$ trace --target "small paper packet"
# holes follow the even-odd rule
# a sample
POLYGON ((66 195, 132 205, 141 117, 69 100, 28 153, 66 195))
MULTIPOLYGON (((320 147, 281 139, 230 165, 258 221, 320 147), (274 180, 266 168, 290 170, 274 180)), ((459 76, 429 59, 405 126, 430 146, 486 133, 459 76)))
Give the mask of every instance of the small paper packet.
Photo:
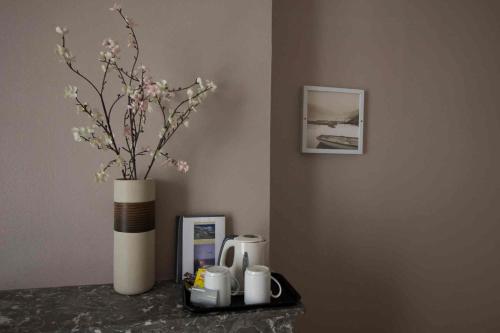
POLYGON ((204 288, 204 282, 206 270, 205 268, 199 268, 196 273, 195 281, 194 282, 193 287, 198 288, 204 288))

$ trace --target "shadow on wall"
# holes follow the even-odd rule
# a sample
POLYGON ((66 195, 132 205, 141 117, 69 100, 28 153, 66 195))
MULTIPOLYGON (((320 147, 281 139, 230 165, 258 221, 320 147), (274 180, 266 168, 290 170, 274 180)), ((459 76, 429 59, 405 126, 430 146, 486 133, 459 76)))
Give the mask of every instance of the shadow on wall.
POLYGON ((175 219, 177 212, 182 212, 187 211, 188 203, 188 198, 186 184, 177 182, 170 182, 158 178, 157 183, 156 196, 163 199, 156 201, 156 274, 158 280, 163 280, 171 277, 175 275, 176 232, 175 219))
MULTIPOLYGON (((370 248, 371 238, 378 236, 368 233, 360 237, 366 237, 366 244, 348 224, 362 217, 354 191, 342 192, 342 187, 347 182, 341 178, 350 178, 355 181, 357 176, 355 171, 342 175, 334 175, 333 166, 337 164, 345 166, 362 162, 364 156, 300 154, 300 147, 302 85, 320 85, 331 86, 334 78, 329 82, 315 81, 318 76, 319 66, 316 52, 318 44, 317 1, 278 1, 273 1, 273 57, 271 136, 271 257, 273 269, 284 273, 302 294, 306 310, 306 314, 298 319, 298 332, 387 332, 401 315, 402 296, 389 278, 396 274, 394 264, 387 259, 392 248, 370 248), (293 57, 289 56, 293 49, 293 57)), ((365 117, 369 125, 369 109, 365 117)), ((365 126, 365 138, 369 130, 365 126)), ((365 104, 369 97, 367 93, 365 104)))

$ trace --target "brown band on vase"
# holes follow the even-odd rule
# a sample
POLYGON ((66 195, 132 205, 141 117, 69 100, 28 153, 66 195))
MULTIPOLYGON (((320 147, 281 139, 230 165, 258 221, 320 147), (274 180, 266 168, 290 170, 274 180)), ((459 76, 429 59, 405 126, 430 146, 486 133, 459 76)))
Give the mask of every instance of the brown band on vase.
POLYGON ((150 202, 127 203, 114 202, 114 230, 119 232, 136 233, 144 232, 152 230, 155 228, 155 201, 148 201, 150 202))

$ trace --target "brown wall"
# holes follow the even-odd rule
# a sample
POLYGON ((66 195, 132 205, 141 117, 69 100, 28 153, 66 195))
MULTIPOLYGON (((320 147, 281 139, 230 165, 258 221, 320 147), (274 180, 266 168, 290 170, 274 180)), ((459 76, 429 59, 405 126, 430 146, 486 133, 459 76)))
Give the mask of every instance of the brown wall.
MULTIPOLYGON (((77 115, 71 101, 63 98, 63 87, 68 84, 80 86, 83 96, 92 96, 83 83, 68 71, 56 58, 54 51, 58 38, 54 31, 56 24, 70 27, 70 43, 81 69, 96 80, 102 74, 96 59, 104 37, 114 37, 126 49, 127 34, 118 18, 108 10, 114 1, 2 1, 0 15, 3 28, 0 32, 0 155, 0 289, 112 282, 112 182, 102 185, 93 183, 93 175, 106 155, 71 139, 71 127, 89 123, 81 116, 77 115)), ((191 163, 191 171, 186 177, 172 169, 156 168, 150 176, 158 180, 157 201, 157 257, 158 279, 173 278, 174 254, 174 218, 176 214, 224 213, 229 217, 232 230, 239 233, 254 232, 269 235, 269 175, 271 39, 271 1, 220 0, 210 1, 123 1, 123 6, 138 23, 137 31, 144 63, 154 72, 157 79, 165 78, 172 83, 188 83, 199 75, 215 80, 219 87, 190 122, 190 127, 179 132, 171 143, 170 153, 191 163)), ((159 114, 150 118, 155 139, 159 129, 159 114)))
POLYGON ((498 100, 500 85, 500 1, 437 1, 433 0, 393 1, 274 0, 273 5, 273 54, 271 136, 271 227, 273 268, 286 274, 303 295, 307 313, 299 322, 299 332, 500 332, 500 178, 498 172, 500 165, 500 111, 498 100), (305 155, 299 153, 300 89, 304 84, 366 89, 367 95, 365 116, 366 152, 361 156, 305 155))

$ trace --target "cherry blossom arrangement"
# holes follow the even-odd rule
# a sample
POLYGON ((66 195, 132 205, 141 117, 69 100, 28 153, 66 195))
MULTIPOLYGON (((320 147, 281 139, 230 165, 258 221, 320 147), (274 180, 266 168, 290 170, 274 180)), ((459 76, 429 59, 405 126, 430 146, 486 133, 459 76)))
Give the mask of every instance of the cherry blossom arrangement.
POLYGON ((65 89, 65 97, 74 99, 77 107, 77 112, 87 115, 93 123, 89 126, 72 128, 74 140, 78 142, 85 142, 98 149, 112 152, 114 156, 110 162, 101 165, 95 176, 96 182, 104 182, 109 178, 108 169, 112 167, 120 167, 122 179, 133 180, 138 179, 137 160, 141 157, 151 158, 143 177, 147 178, 154 163, 160 158, 165 165, 175 166, 180 172, 187 173, 189 169, 188 162, 171 158, 166 150, 166 144, 180 127, 189 125, 188 119, 206 97, 208 92, 213 92, 217 88, 214 82, 198 78, 192 83, 184 87, 173 88, 166 80, 154 81, 145 66, 138 64, 140 50, 134 27, 136 26, 132 19, 124 14, 120 5, 116 4, 109 10, 118 14, 128 30, 128 47, 135 50, 130 70, 125 69, 120 63, 120 45, 110 38, 105 39, 102 44, 104 48, 98 57, 103 74, 101 83, 94 83, 76 67, 74 56, 67 46, 68 28, 56 27, 56 33, 60 35, 62 42, 56 46, 56 53, 72 72, 85 81, 98 96, 99 107, 92 107, 79 96, 77 87, 69 85, 65 89), (161 127, 158 134, 159 140, 154 149, 138 147, 139 139, 144 130, 147 118, 157 108, 162 116, 161 127), (111 117, 116 115, 115 107, 122 98, 126 99, 126 107, 123 114, 123 128, 124 144, 120 146, 111 125, 111 117), (104 92, 111 73, 115 74, 122 86, 122 90, 116 95, 110 104, 106 103, 104 92))

